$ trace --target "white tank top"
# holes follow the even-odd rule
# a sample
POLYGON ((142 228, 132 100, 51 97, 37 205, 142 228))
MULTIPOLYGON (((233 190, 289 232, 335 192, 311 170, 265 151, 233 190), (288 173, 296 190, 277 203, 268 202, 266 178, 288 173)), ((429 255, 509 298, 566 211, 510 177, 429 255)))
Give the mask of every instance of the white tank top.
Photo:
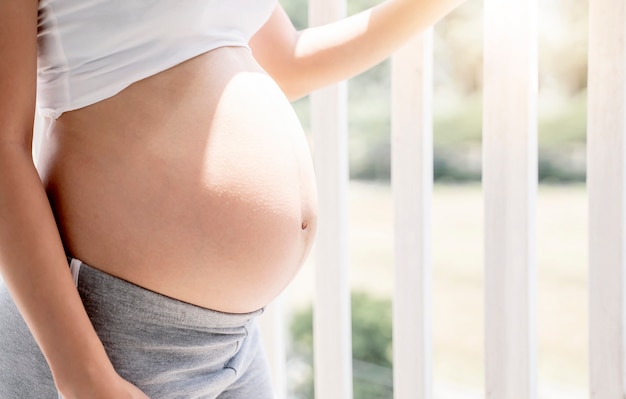
POLYGON ((162 71, 203 53, 222 46, 248 46, 249 39, 268 19, 278 0, 40 0, 38 19, 38 86, 37 99, 39 112, 46 117, 58 118, 63 112, 80 108, 111 97, 133 83, 162 71))

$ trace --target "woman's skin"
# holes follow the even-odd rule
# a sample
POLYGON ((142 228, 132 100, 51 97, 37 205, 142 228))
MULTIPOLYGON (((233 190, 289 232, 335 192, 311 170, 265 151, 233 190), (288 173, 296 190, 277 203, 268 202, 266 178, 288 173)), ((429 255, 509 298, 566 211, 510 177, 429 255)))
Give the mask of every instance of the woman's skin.
POLYGON ((464 0, 389 0, 372 9, 328 25, 297 32, 280 6, 250 42, 251 51, 242 47, 218 48, 137 83, 107 100, 64 114, 47 128, 36 170, 31 154, 36 85, 37 0, 0 0, 0 272, 50 367, 57 387, 65 399, 146 398, 144 394, 116 374, 85 312, 68 269, 64 251, 101 270, 178 299, 209 308, 230 312, 249 312, 266 305, 285 287, 300 267, 314 239, 316 207, 314 177, 304 135, 288 102, 320 87, 353 76, 384 59, 408 39, 440 19, 464 0))

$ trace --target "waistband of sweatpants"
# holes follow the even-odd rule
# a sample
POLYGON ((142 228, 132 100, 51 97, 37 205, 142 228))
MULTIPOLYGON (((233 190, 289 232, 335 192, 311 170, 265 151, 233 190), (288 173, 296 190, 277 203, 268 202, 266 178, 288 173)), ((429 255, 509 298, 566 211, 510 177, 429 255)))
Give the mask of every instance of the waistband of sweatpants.
MULTIPOLYGON (((254 318, 263 313, 264 308, 248 313, 228 313, 198 306, 172 298, 101 271, 77 259, 80 263, 77 285, 81 295, 90 295, 90 300, 101 302, 102 307, 123 313, 132 313, 134 320, 143 319, 147 322, 153 322, 162 325, 170 325, 174 327, 183 327, 212 330, 216 328, 237 328, 246 326, 254 318)), ((68 262, 71 263, 72 257, 68 256, 68 262)))

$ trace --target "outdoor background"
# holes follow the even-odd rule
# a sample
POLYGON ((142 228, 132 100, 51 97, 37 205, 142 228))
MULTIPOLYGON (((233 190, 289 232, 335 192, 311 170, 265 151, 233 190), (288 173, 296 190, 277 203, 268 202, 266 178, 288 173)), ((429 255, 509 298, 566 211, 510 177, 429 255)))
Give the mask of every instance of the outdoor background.
MULTIPOLYGON (((537 325, 540 399, 578 399, 588 396, 587 267, 587 229, 585 177, 587 17, 588 2, 581 0, 541 0, 539 7, 539 188, 537 212, 537 325)), ((482 71, 482 1, 470 0, 435 27, 434 153, 433 236, 433 323, 435 399, 484 398, 483 317, 483 200, 480 182, 481 167, 482 71)), ((393 278, 392 253, 393 237, 390 171, 390 63, 386 62, 349 82, 349 139, 350 161, 349 232, 351 284, 353 288, 354 399, 386 399, 392 396, 391 301, 393 278)), ((282 299, 287 309, 290 334, 288 370, 290 398, 312 398, 312 363, 311 303, 315 262, 312 256, 282 299)), ((280 0, 298 28, 307 25, 307 0, 280 0)), ((305 129, 309 129, 308 102, 307 98, 294 103, 305 129)), ((372 0, 348 0, 350 14, 377 3, 372 0)))

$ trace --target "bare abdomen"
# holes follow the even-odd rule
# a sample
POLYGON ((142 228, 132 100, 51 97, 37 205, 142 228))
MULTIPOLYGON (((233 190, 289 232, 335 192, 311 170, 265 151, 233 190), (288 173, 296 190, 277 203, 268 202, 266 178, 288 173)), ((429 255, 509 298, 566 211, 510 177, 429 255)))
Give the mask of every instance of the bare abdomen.
POLYGON ((313 172, 305 137, 290 105, 273 81, 257 66, 246 48, 221 48, 133 85, 114 97, 89 107, 63 115, 51 128, 39 165, 68 252, 92 266, 163 294, 202 306, 228 312, 248 312, 264 306, 280 292, 296 273, 311 245, 315 229, 316 197, 313 172))

